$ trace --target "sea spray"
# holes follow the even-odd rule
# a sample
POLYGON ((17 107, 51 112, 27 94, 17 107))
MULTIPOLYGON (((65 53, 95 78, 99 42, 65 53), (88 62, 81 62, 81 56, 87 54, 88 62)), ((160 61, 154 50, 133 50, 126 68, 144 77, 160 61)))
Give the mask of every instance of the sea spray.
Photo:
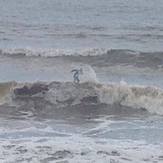
POLYGON ((94 82, 85 82, 80 84, 76 84, 71 82, 53 82, 49 83, 30 83, 26 84, 22 87, 16 88, 14 90, 13 102, 23 101, 25 105, 31 101, 35 102, 35 107, 37 103, 45 101, 46 104, 48 102, 53 105, 57 108, 77 105, 81 104, 92 105, 105 104, 112 105, 117 104, 122 106, 126 106, 132 108, 147 110, 151 113, 163 115, 163 90, 156 87, 142 86, 135 86, 116 84, 101 84, 94 82), (40 101, 39 100, 40 97, 40 101))

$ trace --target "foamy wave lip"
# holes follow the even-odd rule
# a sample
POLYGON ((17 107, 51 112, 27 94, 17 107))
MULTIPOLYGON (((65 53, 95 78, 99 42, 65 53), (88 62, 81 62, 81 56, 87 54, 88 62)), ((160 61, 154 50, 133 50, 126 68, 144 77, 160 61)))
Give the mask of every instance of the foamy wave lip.
POLYGON ((112 84, 110 85, 102 85, 102 87, 97 91, 101 92, 99 93, 100 97, 100 101, 107 104, 112 104, 117 103, 123 106, 127 106, 133 108, 141 109, 145 109, 151 113, 156 114, 163 115, 163 90, 156 87, 148 86, 130 86, 127 84, 122 84, 118 85, 116 84, 112 84))
POLYGON ((47 49, 34 49, 30 48, 22 49, 12 48, 14 49, 1 49, 0 52, 1 55, 16 56, 27 56, 44 57, 49 57, 66 56, 95 56, 105 54, 107 53, 107 50, 102 48, 96 48, 80 49, 69 50, 67 49, 53 49, 55 48, 47 49))
MULTIPOLYGON (((81 104, 92 105, 106 104, 111 105, 116 104, 129 107, 131 108, 147 110, 151 113, 156 114, 163 115, 163 90, 156 87, 148 86, 130 86, 126 83, 114 84, 105 85, 94 82, 84 82, 80 84, 75 84, 71 82, 61 82, 43 83, 26 83, 18 84, 12 83, 8 85, 5 85, 5 89, 7 89, 7 93, 1 92, 1 100, 5 96, 10 94, 11 99, 10 102, 15 104, 15 102, 19 104, 23 102, 23 106, 24 106, 29 104, 29 97, 31 100, 35 100, 35 98, 40 98, 44 101, 48 102, 52 104, 57 108, 66 107, 81 104)), ((3 86, 1 86, 1 90, 3 90, 3 86)), ((31 107, 33 106, 28 106, 31 107)))
POLYGON ((75 84, 71 82, 57 82, 47 83, 43 82, 33 83, 22 83, 11 82, 7 83, 0 83, 0 101, 1 105, 5 103, 9 103, 10 105, 14 104, 15 105, 18 101, 18 105, 23 102, 23 106, 25 101, 28 105, 29 101, 29 97, 33 101, 37 97, 49 102, 58 108, 62 107, 66 107, 80 104, 84 104, 88 105, 89 104, 93 105, 106 104, 111 105, 116 104, 132 108, 141 109, 145 109, 151 113, 156 114, 163 115, 163 90, 159 88, 150 86, 131 86, 126 83, 122 82, 119 84, 110 84, 106 85, 95 82, 84 82, 79 84, 75 84))
POLYGON ((12 91, 13 89, 17 84, 17 83, 13 81, 13 82, 0 83, 0 105, 2 105, 2 104, 11 102, 12 91))

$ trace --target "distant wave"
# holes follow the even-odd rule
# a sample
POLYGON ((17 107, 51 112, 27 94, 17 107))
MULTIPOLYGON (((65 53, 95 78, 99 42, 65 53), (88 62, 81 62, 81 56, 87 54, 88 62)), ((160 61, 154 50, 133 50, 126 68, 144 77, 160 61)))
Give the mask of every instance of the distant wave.
POLYGON ((142 52, 124 49, 116 49, 90 48, 88 49, 78 49, 74 50, 58 49, 1 49, 0 52, 1 55, 15 57, 44 57, 54 57, 52 58, 59 57, 67 57, 68 59, 77 61, 85 63, 94 66, 98 66, 103 67, 107 66, 124 65, 130 65, 135 66, 141 68, 146 67, 158 69, 156 68, 163 68, 163 52, 142 52))
POLYGON ((163 115, 163 90, 156 87, 148 86, 131 86, 126 83, 114 84, 110 84, 106 85, 93 82, 85 82, 78 85, 71 82, 58 82, 44 83, 40 82, 36 83, 19 83, 12 82, 8 83, 4 83, 0 84, 0 91, 1 97, 0 95, 1 101, 1 106, 5 103, 19 107, 21 106, 27 109, 34 108, 36 112, 37 110, 42 109, 46 111, 46 106, 54 106, 51 108, 66 108, 70 106, 83 105, 97 105, 101 104, 112 105, 117 104, 120 106, 124 106, 136 109, 143 109, 155 114, 163 115))
POLYGON ((95 56, 104 54, 108 51, 105 49, 96 48, 80 49, 71 50, 63 49, 52 49, 54 48, 46 49, 29 49, 31 48, 23 49, 13 48, 11 49, 0 49, 0 53, 1 55, 12 56, 27 56, 44 57, 51 57, 68 56, 95 56))

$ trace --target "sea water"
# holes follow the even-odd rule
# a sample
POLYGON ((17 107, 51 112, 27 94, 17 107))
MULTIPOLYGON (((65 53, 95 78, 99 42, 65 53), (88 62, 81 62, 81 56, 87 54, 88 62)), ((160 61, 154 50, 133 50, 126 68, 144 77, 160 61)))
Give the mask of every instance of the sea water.
POLYGON ((163 45, 163 1, 159 0, 151 1, 153 0, 100 0, 37 0, 33 1, 17 0, 12 1, 6 0, 0 0, 0 111, 0 162, 8 163, 23 162, 56 162, 73 163, 80 162, 122 163, 131 162, 163 162, 163 99, 163 45), (71 70, 83 68, 83 74, 79 74, 80 84, 74 84, 71 70))
POLYGON ((7 0, 1 0, 0 3, 1 7, 0 14, 0 46, 6 48, 37 48, 53 48, 68 49, 70 50, 78 48, 108 48, 121 49, 123 48, 141 51, 143 50, 160 51, 162 50, 163 31, 163 22, 162 18, 163 2, 160 0, 151 1, 153 0, 123 0, 125 1, 117 0, 100 0, 102 1, 94 0, 53 0, 55 1, 47 0, 37 0, 33 1, 17 0, 11 2, 7 0))

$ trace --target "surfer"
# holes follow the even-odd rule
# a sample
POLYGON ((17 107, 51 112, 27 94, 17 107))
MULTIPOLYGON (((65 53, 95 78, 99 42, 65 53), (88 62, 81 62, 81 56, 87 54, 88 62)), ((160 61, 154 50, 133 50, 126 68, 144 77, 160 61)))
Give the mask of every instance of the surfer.
POLYGON ((80 69, 74 69, 70 71, 75 74, 73 74, 74 83, 79 83, 80 82, 79 75, 82 74, 83 71, 81 67, 80 69))

